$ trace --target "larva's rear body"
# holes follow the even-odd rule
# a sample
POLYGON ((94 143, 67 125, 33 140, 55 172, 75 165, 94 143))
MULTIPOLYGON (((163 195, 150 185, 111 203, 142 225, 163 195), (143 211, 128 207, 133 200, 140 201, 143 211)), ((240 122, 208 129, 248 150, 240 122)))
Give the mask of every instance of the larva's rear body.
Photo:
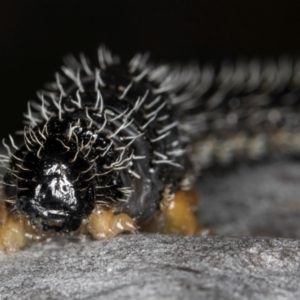
POLYGON ((203 234, 208 232, 198 226, 194 214, 196 206, 192 186, 199 171, 218 164, 227 165, 240 160, 258 159, 279 153, 298 153, 300 148, 299 129, 298 96, 299 92, 298 65, 287 59, 277 62, 261 63, 254 61, 232 65, 225 63, 218 70, 208 66, 200 71, 195 64, 186 67, 165 65, 155 66, 147 62, 147 55, 136 55, 126 66, 104 48, 98 50, 98 65, 91 65, 83 54, 78 61, 70 55, 60 73, 56 73, 54 82, 38 93, 39 101, 29 103, 24 132, 24 144, 17 147, 11 138, 13 153, 5 143, 9 153, 3 159, 3 164, 7 171, 3 181, 3 194, 0 215, 0 245, 8 251, 16 251, 31 240, 41 240, 53 234, 82 234, 88 232, 96 239, 111 237, 120 232, 136 230, 137 226, 145 229, 167 233, 203 234))

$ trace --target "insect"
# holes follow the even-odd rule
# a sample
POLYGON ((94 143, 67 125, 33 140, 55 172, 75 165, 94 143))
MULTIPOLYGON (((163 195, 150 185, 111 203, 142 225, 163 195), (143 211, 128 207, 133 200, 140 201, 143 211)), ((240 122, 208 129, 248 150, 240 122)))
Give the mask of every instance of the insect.
POLYGON ((299 153, 300 148, 299 121, 299 65, 289 58, 262 62, 258 60, 231 63, 225 61, 218 67, 208 65, 200 69, 197 64, 183 65, 156 65, 148 61, 148 54, 137 54, 126 64, 104 47, 99 47, 98 52, 98 61, 93 64, 82 54, 77 58, 68 55, 60 72, 55 74, 55 80, 37 93, 38 100, 29 102, 23 134, 23 143, 18 146, 10 135, 10 143, 3 141, 8 153, 1 156, 2 165, 5 170, 0 208, 0 248, 8 252, 16 251, 33 241, 42 241, 53 235, 77 235, 90 234, 96 239, 109 238, 123 232, 134 232, 138 229, 154 232, 196 235, 206 235, 210 231, 198 225, 196 216, 197 204, 197 195, 194 188, 197 175, 215 165, 227 165, 244 160, 257 160, 283 153, 299 153))

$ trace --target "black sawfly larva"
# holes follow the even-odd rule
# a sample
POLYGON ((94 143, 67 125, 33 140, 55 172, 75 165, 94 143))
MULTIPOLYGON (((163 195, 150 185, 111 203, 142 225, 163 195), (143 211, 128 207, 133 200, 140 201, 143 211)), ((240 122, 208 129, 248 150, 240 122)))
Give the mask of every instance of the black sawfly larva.
POLYGON ((255 160, 280 153, 298 153, 300 149, 299 126, 299 63, 289 58, 261 62, 257 60, 230 62, 225 61, 217 67, 207 65, 201 68, 197 64, 183 65, 156 65, 148 61, 148 54, 136 54, 128 64, 123 62, 103 46, 98 51, 98 63, 93 65, 82 53, 78 58, 68 56, 63 67, 55 75, 55 80, 37 93, 39 100, 28 102, 28 110, 25 116, 24 143, 17 146, 10 135, 10 144, 4 141, 8 154, 1 156, 2 165, 6 170, 3 180, 3 190, 0 211, 0 247, 9 252, 15 251, 33 240, 41 240, 55 234, 65 235, 91 233, 95 239, 108 238, 125 231, 134 231, 139 228, 166 233, 205 234, 209 231, 199 228, 195 215, 196 199, 192 188, 198 173, 207 168, 217 165, 227 165, 240 160, 255 160))

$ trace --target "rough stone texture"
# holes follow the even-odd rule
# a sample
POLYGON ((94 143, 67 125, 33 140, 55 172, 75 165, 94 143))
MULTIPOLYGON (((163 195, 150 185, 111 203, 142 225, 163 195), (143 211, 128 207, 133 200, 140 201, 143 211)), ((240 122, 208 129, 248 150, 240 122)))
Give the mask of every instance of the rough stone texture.
POLYGON ((258 236, 300 238, 300 160, 283 160, 262 165, 246 166, 235 169, 218 176, 206 176, 198 185, 199 192, 202 196, 201 210, 199 216, 201 222, 213 229, 218 235, 243 236, 258 236))
POLYGON ((2 299, 96 299, 104 297, 108 299, 241 299, 245 298, 258 299, 292 298, 299 299, 300 295, 299 279, 300 242, 289 240, 249 238, 237 238, 213 237, 203 238, 151 235, 128 235, 115 238, 109 241, 97 242, 88 241, 80 242, 61 240, 40 246, 33 246, 15 255, 7 257, 1 256, 1 282, 0 293, 2 299))
POLYGON ((110 240, 99 242, 88 239, 81 241, 74 239, 57 239, 41 245, 32 245, 20 252, 12 255, 0 254, 0 299, 167 299, 300 299, 300 239, 300 225, 300 162, 282 161, 276 163, 252 167, 242 167, 229 174, 215 178, 211 177, 199 183, 203 198, 200 216, 203 223, 213 228, 217 234, 227 236, 205 237, 186 237, 143 234, 123 235, 110 240), (273 238, 248 237, 252 235, 269 236, 273 238), (294 239, 278 239, 273 236, 290 237, 294 239))

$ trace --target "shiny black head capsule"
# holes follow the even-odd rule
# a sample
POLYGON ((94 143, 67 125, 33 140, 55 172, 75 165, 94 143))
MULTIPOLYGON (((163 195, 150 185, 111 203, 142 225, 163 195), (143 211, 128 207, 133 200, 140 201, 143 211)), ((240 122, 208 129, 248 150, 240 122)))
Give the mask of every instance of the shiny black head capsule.
MULTIPOLYGON (((32 224, 43 230, 53 230, 59 232, 70 232, 78 229, 84 217, 90 214, 94 206, 94 192, 93 185, 90 180, 93 176, 93 166, 88 160, 83 157, 83 153, 78 150, 77 142, 68 141, 67 139, 60 136, 47 137, 49 138, 38 147, 31 147, 29 152, 27 148, 22 153, 26 153, 20 161, 14 165, 13 172, 6 174, 4 181, 15 176, 16 182, 16 205, 19 211, 27 216, 32 224)), ((8 194, 15 191, 9 189, 8 194)))

